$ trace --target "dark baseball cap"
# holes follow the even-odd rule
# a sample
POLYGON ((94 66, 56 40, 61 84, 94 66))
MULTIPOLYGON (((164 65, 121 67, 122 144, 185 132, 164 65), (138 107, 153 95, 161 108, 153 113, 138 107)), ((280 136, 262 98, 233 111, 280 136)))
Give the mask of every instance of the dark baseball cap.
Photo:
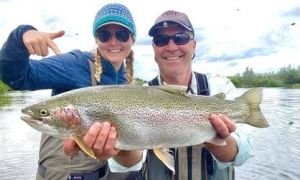
POLYGON ((194 35, 194 30, 190 21, 189 20, 188 16, 184 13, 172 10, 169 10, 165 12, 157 18, 154 24, 150 29, 148 33, 150 37, 151 36, 154 36, 158 30, 165 28, 174 26, 175 25, 179 25, 186 29, 186 30, 192 32, 194 35))

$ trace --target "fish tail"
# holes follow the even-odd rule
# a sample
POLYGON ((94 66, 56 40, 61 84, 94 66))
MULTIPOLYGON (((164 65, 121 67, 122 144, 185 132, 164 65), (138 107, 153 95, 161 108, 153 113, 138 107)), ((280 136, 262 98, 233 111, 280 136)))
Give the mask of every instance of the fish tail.
POLYGON ((249 90, 240 97, 240 99, 243 99, 246 103, 248 106, 250 110, 250 114, 245 123, 246 123, 252 126, 260 128, 264 128, 269 126, 269 124, 266 119, 262 113, 260 108, 259 105, 261 104, 263 95, 263 88, 254 88, 249 90))

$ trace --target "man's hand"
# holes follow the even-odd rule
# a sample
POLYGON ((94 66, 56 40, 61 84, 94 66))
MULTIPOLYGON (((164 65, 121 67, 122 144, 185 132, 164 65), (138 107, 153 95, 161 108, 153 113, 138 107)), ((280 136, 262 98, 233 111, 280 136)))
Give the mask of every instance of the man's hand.
POLYGON ((230 134, 236 130, 236 124, 226 116, 222 114, 212 114, 209 116, 209 120, 217 132, 220 137, 225 139, 226 143, 226 145, 222 146, 215 145, 210 143, 204 143, 205 147, 219 160, 223 162, 229 162, 234 160, 238 151, 237 145, 234 139, 230 134))
POLYGON ((61 53, 59 49, 53 40, 60 37, 64 35, 65 32, 61 30, 61 31, 56 32, 52 33, 42 32, 35 30, 30 30, 26 32, 25 32, 23 36, 23 41, 29 53, 29 54, 33 55, 35 54, 43 57, 48 55, 49 54, 48 49, 49 48, 53 50, 53 51, 56 55, 61 53))
MULTIPOLYGON (((120 150, 114 148, 116 141, 117 136, 116 129, 109 124, 111 123, 105 122, 101 123, 97 122, 91 126, 86 134, 83 139, 86 144, 92 149, 96 157, 101 160, 105 160, 119 153, 120 150)), ((76 154, 79 149, 79 148, 75 142, 72 138, 66 138, 64 142, 64 153, 67 155, 72 155, 76 154)))
POLYGON ((224 139, 230 135, 230 133, 234 132, 236 129, 236 124, 232 121, 226 116, 222 114, 212 114, 209 116, 209 120, 217 132, 220 137, 224 138, 224 139))

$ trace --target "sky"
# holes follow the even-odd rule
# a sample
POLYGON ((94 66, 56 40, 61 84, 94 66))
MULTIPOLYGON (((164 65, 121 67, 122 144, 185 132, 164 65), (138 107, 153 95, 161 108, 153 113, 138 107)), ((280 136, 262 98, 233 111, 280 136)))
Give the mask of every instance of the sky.
MULTIPOLYGON (((11 31, 21 24, 31 24, 39 30, 47 32, 54 32, 65 29, 66 33, 62 38, 54 40, 62 52, 66 52, 76 49, 88 51, 96 47, 92 32, 92 23, 97 12, 103 5, 113 2, 118 2, 127 6, 131 11, 137 27, 137 40, 133 47, 135 54, 135 76, 148 81, 158 74, 158 68, 155 62, 151 39, 147 33, 157 17, 165 11, 170 9, 185 12, 189 17, 195 30, 197 45, 196 56, 193 62, 193 70, 220 76, 229 76, 244 72, 247 67, 252 68, 255 73, 277 72, 280 68, 290 65, 295 68, 300 65, 300 0, 185 0, 151 0, 146 1, 130 0, 78 0, 74 1, 52 0, 0 0, 0 46, 2 46, 11 31)), ((35 59, 41 59, 34 56, 35 59)))

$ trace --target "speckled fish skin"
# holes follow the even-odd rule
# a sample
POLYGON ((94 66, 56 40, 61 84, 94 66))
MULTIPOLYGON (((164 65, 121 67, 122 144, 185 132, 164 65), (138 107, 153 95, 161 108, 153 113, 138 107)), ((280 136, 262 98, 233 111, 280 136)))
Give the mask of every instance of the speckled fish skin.
POLYGON ((186 146, 200 144, 216 137, 216 132, 208 120, 208 116, 212 113, 223 113, 235 122, 246 123, 258 127, 267 127, 268 125, 259 108, 262 98, 262 89, 260 88, 250 90, 243 95, 232 101, 217 98, 213 97, 189 95, 185 93, 186 87, 169 85, 148 87, 146 86, 137 86, 121 85, 119 86, 96 86, 74 90, 55 96, 22 109, 23 116, 21 118, 34 128, 42 132, 57 136, 69 136, 76 135, 83 136, 91 124, 96 121, 109 121, 117 128, 118 137, 116 147, 123 150, 142 149, 165 148, 186 146), (72 119, 73 122, 66 123, 66 119, 72 119))

